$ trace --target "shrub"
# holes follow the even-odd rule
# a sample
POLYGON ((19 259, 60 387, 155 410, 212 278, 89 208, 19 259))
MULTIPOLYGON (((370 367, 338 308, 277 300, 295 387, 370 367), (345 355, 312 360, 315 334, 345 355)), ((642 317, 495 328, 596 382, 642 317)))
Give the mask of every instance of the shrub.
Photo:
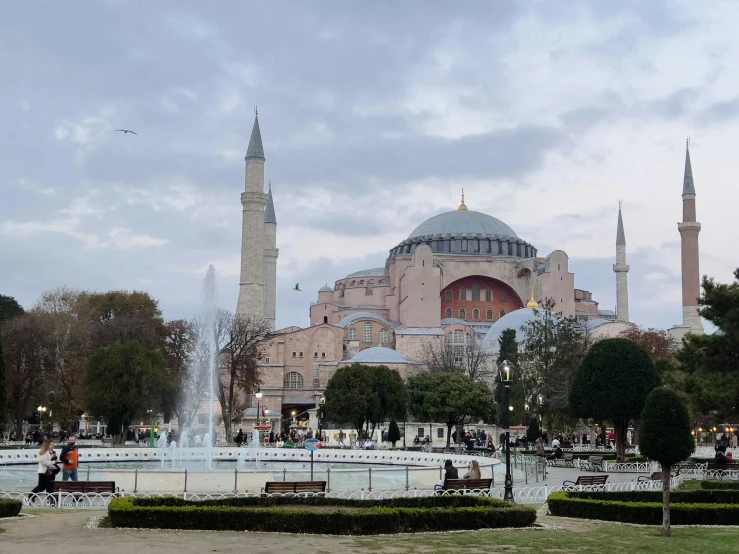
POLYGON ((702 489, 715 490, 739 490, 739 481, 722 481, 707 480, 703 481, 700 481, 700 486, 702 489))
POLYGON ((511 527, 524 527, 532 524, 536 517, 535 510, 483 497, 454 497, 412 498, 374 501, 342 500, 317 497, 303 498, 238 498, 199 502, 189 502, 175 498, 160 498, 142 499, 120 498, 113 500, 109 507, 109 516, 113 527, 222 530, 361 535, 389 533, 511 527), (307 511, 304 506, 334 506, 336 510, 307 511))
MULTIPOLYGON (((592 493, 561 492, 552 494, 547 501, 551 515, 570 517, 653 525, 662 525, 662 510, 663 506, 661 501, 650 501, 654 494, 661 495, 659 491, 640 492, 642 501, 626 501, 598 499, 584 496, 592 493)), ((683 502, 691 502, 687 496, 671 505, 671 523, 678 525, 739 525, 739 504, 729 503, 705 503, 691 504, 683 502)), ((616 493, 604 493, 607 498, 615 498, 616 493)), ((683 494, 705 491, 684 491, 683 494)))
POLYGON ((18 500, 6 499, 0 499, 0 518, 9 517, 14 517, 18 516, 21 510, 22 506, 22 502, 18 500))

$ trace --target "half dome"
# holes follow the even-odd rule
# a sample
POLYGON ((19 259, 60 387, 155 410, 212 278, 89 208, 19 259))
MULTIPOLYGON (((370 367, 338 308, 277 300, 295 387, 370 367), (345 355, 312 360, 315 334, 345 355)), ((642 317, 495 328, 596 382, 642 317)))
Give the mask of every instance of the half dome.
POLYGON ((408 361, 403 355, 396 351, 385 347, 371 347, 361 351, 351 358, 351 362, 360 363, 408 363, 408 361))
MULTIPOLYGON (((485 349, 495 352, 499 352, 499 342, 502 332, 508 329, 512 329, 516 331, 516 341, 519 345, 528 338, 523 329, 528 323, 536 319, 545 310, 541 308, 522 308, 509 313, 494 323, 487 332, 483 342, 485 349)), ((556 319, 562 319, 561 315, 554 313, 549 314, 556 319)))

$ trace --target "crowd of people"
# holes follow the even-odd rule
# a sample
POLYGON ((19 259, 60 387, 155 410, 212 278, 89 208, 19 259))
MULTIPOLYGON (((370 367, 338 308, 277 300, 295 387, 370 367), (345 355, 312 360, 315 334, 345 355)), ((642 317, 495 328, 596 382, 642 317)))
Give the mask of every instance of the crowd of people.
POLYGON ((38 453, 37 458, 38 466, 37 470, 38 476, 38 482, 31 492, 36 493, 44 492, 49 493, 53 493, 53 487, 57 476, 61 471, 63 481, 78 481, 78 453, 77 440, 76 436, 72 435, 66 439, 67 443, 63 448, 59 456, 57 456, 53 441, 46 436, 42 436, 41 441, 41 448, 38 453))

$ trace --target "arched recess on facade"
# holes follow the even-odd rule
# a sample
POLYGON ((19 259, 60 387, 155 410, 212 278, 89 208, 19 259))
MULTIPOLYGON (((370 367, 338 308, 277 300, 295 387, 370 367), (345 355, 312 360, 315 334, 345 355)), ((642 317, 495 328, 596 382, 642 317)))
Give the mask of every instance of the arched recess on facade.
POLYGON ((486 322, 497 321, 501 312, 509 313, 524 307, 523 301, 512 287, 497 279, 479 275, 474 275, 461 278, 447 285, 440 293, 441 303, 441 318, 448 318, 450 313, 456 318, 472 322, 486 322))

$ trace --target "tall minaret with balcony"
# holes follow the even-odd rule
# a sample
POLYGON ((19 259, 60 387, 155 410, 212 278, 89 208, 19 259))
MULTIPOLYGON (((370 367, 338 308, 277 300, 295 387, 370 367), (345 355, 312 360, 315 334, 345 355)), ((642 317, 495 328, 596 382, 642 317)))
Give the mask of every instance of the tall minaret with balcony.
POLYGON ((264 319, 269 323, 272 330, 275 330, 276 306, 276 267, 279 251, 276 247, 276 238, 277 224, 272 192, 271 184, 270 182, 266 207, 264 214, 264 319))
POLYGON ((240 195, 243 213, 242 226, 242 240, 240 286, 236 314, 251 316, 261 319, 265 317, 265 274, 264 270, 265 250, 265 207, 269 196, 264 193, 264 169, 265 159, 258 119, 258 114, 255 109, 255 119, 245 159, 246 165, 245 191, 240 195))
POLYGON ((698 236, 702 225, 696 221, 696 197, 689 148, 689 138, 686 142, 686 154, 682 195, 683 213, 683 221, 678 223, 678 228, 681 238, 681 260, 682 286, 683 328, 687 328, 687 332, 695 334, 703 334, 704 330, 699 312, 698 299, 700 295, 699 248, 698 236))
POLYGON ((613 265, 613 270, 616 274, 617 282, 617 308, 616 318, 618 321, 629 322, 629 317, 628 290, 627 276, 630 266, 626 264, 626 246, 625 235, 622 217, 621 201, 619 203, 616 246, 616 264, 613 265))

